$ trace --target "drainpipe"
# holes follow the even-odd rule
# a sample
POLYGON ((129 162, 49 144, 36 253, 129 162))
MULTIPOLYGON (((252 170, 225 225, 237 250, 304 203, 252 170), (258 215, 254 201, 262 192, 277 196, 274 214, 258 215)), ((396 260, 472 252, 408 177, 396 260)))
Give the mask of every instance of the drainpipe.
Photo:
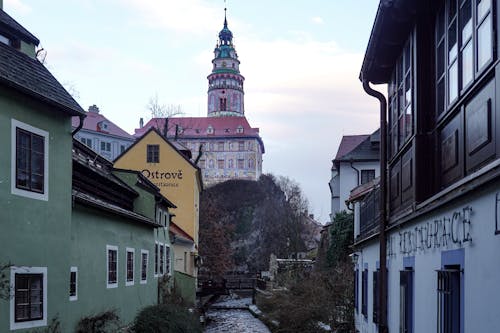
POLYGON ((199 161, 202 156, 203 152, 203 147, 201 143, 199 146, 198 155, 194 163, 196 165, 197 165, 199 161))
POLYGON ((85 115, 81 114, 83 115, 79 115, 79 124, 77 128, 75 128, 75 130, 71 133, 72 137, 83 127, 85 117, 87 116, 85 115))
POLYGON ((359 186, 360 184, 360 170, 353 166, 353 162, 354 162, 352 158, 351 157, 350 163, 350 167, 354 170, 356 171, 357 177, 357 182, 356 186, 359 186))
POLYGON ((387 145, 386 140, 386 122, 387 102, 383 94, 371 88, 367 79, 362 79, 364 89, 367 94, 378 99, 380 103, 380 180, 380 201, 379 212, 380 216, 379 233, 379 245, 380 279, 379 286, 380 290, 379 297, 380 310, 379 329, 379 333, 388 333, 387 318, 387 269, 386 236, 386 220, 387 216, 386 209, 386 199, 387 195, 386 182, 386 149, 387 145))

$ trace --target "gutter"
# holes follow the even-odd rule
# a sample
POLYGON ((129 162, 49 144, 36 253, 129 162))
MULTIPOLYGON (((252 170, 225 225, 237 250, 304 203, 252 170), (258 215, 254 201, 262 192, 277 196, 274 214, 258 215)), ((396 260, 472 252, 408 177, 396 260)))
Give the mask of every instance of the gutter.
POLYGON ((81 115, 77 116, 79 117, 79 123, 78 127, 76 127, 74 131, 71 133, 72 137, 79 131, 80 131, 84 124, 84 120, 86 116, 87 115, 81 115))
POLYGON ((387 241, 386 237, 387 215, 386 209, 387 191, 386 181, 387 165, 386 159, 387 157, 386 149, 387 145, 387 130, 386 125, 387 102, 383 94, 371 88, 368 80, 362 77, 363 88, 367 94, 378 99, 380 104, 380 189, 380 201, 379 212, 380 216, 379 237, 379 251, 380 273, 379 294, 380 316, 378 327, 380 333, 388 333, 387 316, 387 250, 386 245, 387 241))

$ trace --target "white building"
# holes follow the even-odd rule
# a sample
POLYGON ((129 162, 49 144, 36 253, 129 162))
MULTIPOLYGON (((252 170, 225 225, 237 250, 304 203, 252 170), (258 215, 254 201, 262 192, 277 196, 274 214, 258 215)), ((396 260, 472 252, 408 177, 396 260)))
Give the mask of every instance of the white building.
POLYGON ((332 162, 331 177, 329 185, 331 196, 331 212, 330 217, 333 221, 335 214, 343 210, 347 210, 346 201, 349 197, 351 189, 365 183, 369 182, 379 175, 379 134, 378 131, 370 135, 353 135, 343 136, 335 158, 332 162))
POLYGON ((496 254, 500 252, 500 139, 499 69, 499 20, 496 12, 500 4, 500 0, 442 1, 382 0, 379 6, 360 74, 366 92, 378 99, 382 115, 387 117, 387 128, 381 128, 381 147, 388 147, 382 154, 380 184, 352 191, 351 198, 359 207, 353 257, 355 261, 355 322, 358 332, 436 332, 441 333, 498 332, 500 325, 498 310, 500 267, 496 261, 496 254), (371 89, 370 84, 388 84, 387 97, 371 89), (377 194, 383 204, 378 205, 377 194))

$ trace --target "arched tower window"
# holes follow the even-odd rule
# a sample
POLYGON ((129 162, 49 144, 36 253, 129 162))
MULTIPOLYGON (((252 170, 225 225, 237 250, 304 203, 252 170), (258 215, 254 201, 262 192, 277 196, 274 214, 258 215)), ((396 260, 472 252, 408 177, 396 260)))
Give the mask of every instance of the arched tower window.
POLYGON ((220 111, 226 111, 227 105, 227 98, 223 97, 225 98, 221 98, 219 99, 220 105, 220 111))

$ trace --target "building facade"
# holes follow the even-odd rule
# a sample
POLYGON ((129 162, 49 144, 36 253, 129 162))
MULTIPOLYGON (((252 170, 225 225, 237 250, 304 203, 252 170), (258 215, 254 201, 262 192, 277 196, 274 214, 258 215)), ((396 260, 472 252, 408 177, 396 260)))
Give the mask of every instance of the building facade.
POLYGON ((332 222, 336 213, 348 209, 346 201, 349 197, 351 189, 358 186, 369 182, 379 175, 379 132, 377 131, 370 135, 355 135, 343 136, 334 160, 332 160, 331 177, 328 185, 331 193, 331 212, 330 217, 332 222))
POLYGON ((174 207, 154 185, 138 172, 125 174, 114 169, 112 163, 80 142, 73 139, 76 130, 72 129, 71 119, 76 116, 82 125, 85 112, 36 57, 35 49, 39 40, 2 10, 0 1, 0 176, 0 245, 0 332, 20 331, 25 332, 43 332, 55 320, 62 332, 72 332, 83 317, 114 309, 124 326, 131 323, 140 308, 158 302, 158 285, 153 269, 159 265, 166 265, 167 260, 159 261, 163 254, 155 255, 155 244, 162 244, 164 249, 170 245, 168 231, 161 233, 168 225, 157 220, 158 210, 162 210, 169 220, 169 209, 174 207))
POLYGON ((225 17, 223 29, 219 32, 219 39, 214 51, 213 68, 211 73, 208 77, 208 90, 207 117, 175 117, 167 119, 161 118, 153 118, 140 128, 135 130, 135 136, 140 137, 151 128, 157 128, 169 139, 179 141, 191 150, 193 156, 202 171, 204 184, 210 185, 232 179, 257 180, 262 173, 262 156, 265 152, 263 141, 260 136, 258 128, 252 128, 245 117, 244 102, 244 79, 239 70, 240 62, 233 43, 233 36, 229 28, 225 17))
POLYGON ((192 162, 189 150, 179 151, 183 147, 176 142, 169 141, 155 129, 153 127, 147 132, 115 160, 115 166, 119 168, 135 170, 139 172, 159 188, 161 193, 166 197, 171 198, 172 203, 176 206, 172 211, 174 215, 172 225, 177 226, 172 231, 175 239, 173 243, 175 255, 174 267, 174 279, 179 280, 181 285, 185 286, 183 295, 185 299, 194 302, 197 273, 196 263, 198 244, 199 222, 199 197, 203 187, 200 169, 192 162))
MULTIPOLYGON (((500 292, 496 286, 500 272, 493 258, 500 249, 499 229, 500 195, 500 110, 498 94, 499 15, 499 1, 472 0, 412 1, 397 0, 380 2, 360 74, 366 93, 379 99, 383 124, 387 115, 387 127, 381 129, 381 147, 388 147, 382 152, 380 184, 370 189, 373 193, 378 191, 382 203, 376 213, 359 220, 360 225, 368 225, 372 217, 380 221, 363 230, 355 240, 353 257, 355 261, 356 327, 361 332, 443 332, 452 333, 497 331, 500 326, 496 302, 500 292), (387 98, 370 88, 370 84, 388 83, 387 98)), ((359 199, 364 205, 371 194, 359 199)))
MULTIPOLYGON (((123 152, 135 141, 134 137, 109 120, 101 114, 99 109, 96 105, 92 105, 88 109, 83 125, 75 135, 75 138, 83 143, 109 160, 112 161, 123 152)), ((74 117, 72 120, 72 126, 75 130, 80 125, 78 117, 74 117)))

